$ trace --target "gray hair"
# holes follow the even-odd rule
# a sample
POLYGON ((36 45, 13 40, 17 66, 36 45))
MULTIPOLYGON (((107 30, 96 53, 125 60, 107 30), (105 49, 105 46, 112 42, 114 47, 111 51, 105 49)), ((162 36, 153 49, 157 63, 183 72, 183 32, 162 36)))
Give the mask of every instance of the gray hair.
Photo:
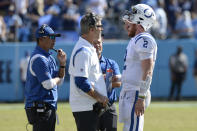
POLYGON ((95 28, 97 23, 103 19, 99 16, 94 14, 95 13, 89 12, 85 14, 82 18, 80 22, 81 31, 81 35, 86 34, 89 32, 90 28, 95 28))

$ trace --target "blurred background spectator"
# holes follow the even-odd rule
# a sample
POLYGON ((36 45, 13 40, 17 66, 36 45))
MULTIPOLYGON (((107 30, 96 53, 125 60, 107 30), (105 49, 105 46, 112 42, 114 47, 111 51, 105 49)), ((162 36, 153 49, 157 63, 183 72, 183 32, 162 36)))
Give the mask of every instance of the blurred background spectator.
POLYGON ((7 38, 6 35, 6 25, 2 16, 0 16, 0 43, 1 43, 5 42, 7 38))
MULTIPOLYGON (((194 32, 193 31, 195 39, 197 39, 197 12, 192 12, 192 22, 193 30, 194 32)), ((197 3, 196 2, 196 4, 197 4, 197 3)))
POLYGON ((29 51, 25 51, 24 56, 20 61, 20 78, 22 85, 22 89, 23 87, 22 92, 23 90, 22 95, 24 99, 24 94, 26 79, 27 71, 29 59, 30 59, 30 52, 29 51))
POLYGON ((180 45, 179 47, 178 45, 176 53, 171 56, 169 60, 169 65, 171 73, 171 88, 169 96, 169 100, 172 100, 175 93, 176 91, 176 99, 178 102, 181 98, 181 90, 184 79, 185 81, 188 65, 188 59, 185 53, 183 53, 183 49, 180 45))
POLYGON ((197 49, 195 49, 194 54, 195 58, 194 61, 193 70, 193 74, 195 81, 196 89, 197 87, 197 49))
POLYGON ((175 28, 174 34, 175 33, 177 38, 193 38, 193 28, 192 24, 191 15, 189 11, 185 11, 181 12, 177 12, 176 15, 177 15, 176 18, 177 16, 175 28))
POLYGON ((60 15, 61 9, 58 3, 58 0, 45 0, 44 3, 44 15, 39 18, 39 26, 44 25, 42 24, 47 24, 55 30, 58 30, 60 26, 60 19, 61 21, 60 15))
POLYGON ((105 17, 105 13, 108 7, 107 8, 107 4, 106 0, 90 0, 88 1, 87 10, 93 12, 94 12, 94 13, 99 15, 104 18, 105 17))
POLYGON ((31 41, 35 40, 34 36, 35 36, 34 34, 38 26, 38 21, 40 17, 44 15, 44 0, 32 0, 31 3, 30 2, 28 8, 27 12, 28 10, 27 14, 27 18, 29 22, 30 32, 32 32, 31 36, 29 40, 31 41))
POLYGON ((5 15, 9 7, 12 3, 12 0, 0 0, 0 13, 1 15, 5 15))
POLYGON ((23 24, 21 17, 16 13, 15 6, 14 4, 11 4, 8 9, 8 13, 4 16, 4 18, 7 28, 8 33, 7 36, 8 36, 7 40, 10 41, 18 41, 18 29, 19 31, 23 24))
POLYGON ((62 8, 61 11, 62 24, 61 27, 62 25, 61 29, 66 30, 73 30, 71 31, 77 30, 78 25, 78 21, 80 17, 79 10, 78 6, 72 2, 74 1, 72 0, 64 0, 64 3, 62 8))
POLYGON ((140 3, 144 3, 149 5, 153 7, 157 16, 157 22, 153 28, 152 27, 151 33, 158 39, 162 39, 171 38, 175 39, 182 38, 193 38, 197 39, 197 0, 131 0, 133 1, 127 0, 0 0, 0 14, 4 19, 4 23, 6 24, 7 34, 7 39, 4 39, 4 41, 18 41, 22 42, 29 41, 35 41, 34 35, 36 27, 45 23, 49 25, 54 29, 66 35, 61 38, 66 40, 69 39, 70 35, 77 38, 79 33, 78 29, 80 18, 88 11, 92 11, 98 14, 104 18, 103 20, 104 32, 107 39, 127 39, 120 18, 121 15, 124 10, 130 10, 130 6, 140 3))
POLYGON ((165 39, 167 36, 167 17, 166 13, 164 9, 165 5, 164 0, 158 0, 157 3, 157 4, 155 8, 155 12, 157 20, 155 24, 153 26, 151 32, 152 30, 152 35, 157 39, 165 39))

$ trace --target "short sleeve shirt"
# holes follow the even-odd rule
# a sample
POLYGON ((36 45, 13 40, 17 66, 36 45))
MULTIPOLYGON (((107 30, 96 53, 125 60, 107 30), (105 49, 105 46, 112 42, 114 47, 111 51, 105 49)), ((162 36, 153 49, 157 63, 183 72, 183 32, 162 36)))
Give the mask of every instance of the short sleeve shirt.
POLYGON ((104 80, 100 66, 97 54, 96 53, 96 49, 86 40, 81 37, 80 37, 74 48, 72 52, 69 66, 70 82, 70 99, 69 99, 72 111, 73 112, 85 111, 89 111, 93 109, 92 105, 97 101, 91 97, 76 86, 74 78, 77 77, 83 77, 87 78, 91 85, 92 84, 94 88, 94 89, 104 96, 107 96, 105 81, 104 80))
POLYGON ((123 89, 128 90, 139 90, 140 81, 142 80, 142 74, 141 61, 147 59, 153 59, 154 63, 156 61, 157 49, 157 45, 155 39, 148 33, 144 33, 146 32, 142 33, 141 33, 132 38, 131 39, 127 47, 124 62, 124 67, 122 75, 122 83, 123 89))
POLYGON ((101 69, 103 74, 106 74, 106 78, 105 82, 106 82, 107 93, 110 103, 112 103, 116 101, 117 100, 117 96, 114 88, 112 88, 112 77, 115 76, 119 76, 121 75, 118 64, 116 63, 117 62, 111 59, 109 59, 103 56, 101 56, 100 61, 101 69))

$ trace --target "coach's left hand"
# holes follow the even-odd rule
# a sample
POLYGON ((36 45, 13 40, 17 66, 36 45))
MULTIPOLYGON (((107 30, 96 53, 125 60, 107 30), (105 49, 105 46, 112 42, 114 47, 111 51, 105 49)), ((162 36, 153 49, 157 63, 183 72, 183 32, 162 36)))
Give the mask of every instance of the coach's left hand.
POLYGON ((138 99, 135 105, 135 112, 137 116, 143 115, 145 110, 145 100, 141 99, 138 99))
POLYGON ((58 49, 58 52, 57 57, 59 61, 61 66, 65 66, 66 64, 67 55, 66 54, 62 49, 58 49))

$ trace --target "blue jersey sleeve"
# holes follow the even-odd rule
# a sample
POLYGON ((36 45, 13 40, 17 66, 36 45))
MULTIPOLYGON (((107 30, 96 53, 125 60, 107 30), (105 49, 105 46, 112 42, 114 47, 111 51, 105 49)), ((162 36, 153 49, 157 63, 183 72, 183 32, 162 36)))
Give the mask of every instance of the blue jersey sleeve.
POLYGON ((77 86, 79 88, 83 91, 87 93, 88 92, 89 92, 92 87, 90 83, 86 77, 75 77, 75 83, 77 86))
POLYGON ((37 76, 39 82, 41 83, 46 80, 51 79, 52 79, 51 75, 49 71, 50 71, 49 69, 47 60, 44 59, 40 57, 39 57, 35 59, 32 65, 32 69, 36 75, 36 78, 37 76))

